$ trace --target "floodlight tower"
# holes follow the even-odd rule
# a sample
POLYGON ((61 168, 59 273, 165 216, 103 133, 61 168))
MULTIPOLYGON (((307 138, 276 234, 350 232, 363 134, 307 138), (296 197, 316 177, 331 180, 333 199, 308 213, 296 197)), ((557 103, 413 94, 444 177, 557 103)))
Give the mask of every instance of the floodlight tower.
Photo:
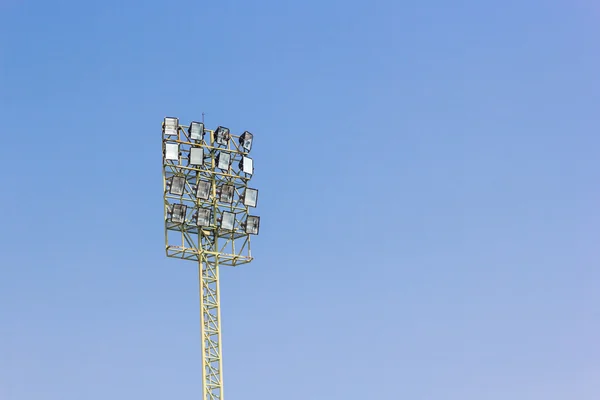
POLYGON ((230 130, 222 126, 213 131, 205 129, 204 122, 191 122, 189 126, 180 125, 178 118, 166 117, 162 125, 164 212, 166 256, 198 262, 200 293, 200 305, 203 400, 223 400, 222 352, 221 339, 219 269, 220 265, 235 266, 251 262, 250 235, 258 235, 260 218, 250 214, 250 208, 257 206, 258 190, 247 187, 254 171, 253 161, 249 156, 254 136, 248 131, 239 136, 230 134, 230 130))

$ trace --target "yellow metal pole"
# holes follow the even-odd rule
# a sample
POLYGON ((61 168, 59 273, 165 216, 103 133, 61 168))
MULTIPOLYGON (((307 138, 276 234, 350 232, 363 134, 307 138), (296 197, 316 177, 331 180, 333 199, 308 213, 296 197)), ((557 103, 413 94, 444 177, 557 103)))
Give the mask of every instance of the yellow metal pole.
POLYGON ((205 333, 204 302, 204 297, 203 290, 204 292, 203 275, 203 255, 200 255, 199 260, 198 274, 199 278, 199 287, 200 309, 201 348, 202 356, 202 390, 203 394, 202 399, 207 400, 206 379, 206 361, 205 356, 206 352, 205 333))

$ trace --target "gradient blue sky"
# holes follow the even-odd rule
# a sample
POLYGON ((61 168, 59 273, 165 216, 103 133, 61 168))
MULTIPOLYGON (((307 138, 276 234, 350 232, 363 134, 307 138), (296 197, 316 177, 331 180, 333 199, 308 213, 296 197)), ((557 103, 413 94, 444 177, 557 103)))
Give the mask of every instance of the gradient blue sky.
POLYGON ((206 116, 207 125, 255 132, 255 186, 260 189, 261 234, 254 242, 255 263, 221 272, 226 399, 593 400, 600 399, 600 271, 600 186, 600 6, 591 0, 509 1, 239 1, 52 1, 0 0, 0 109, 3 158, 0 247, 0 400, 198 399, 201 395, 197 274, 194 264, 165 258, 163 247, 160 124, 166 114, 188 121, 206 116))

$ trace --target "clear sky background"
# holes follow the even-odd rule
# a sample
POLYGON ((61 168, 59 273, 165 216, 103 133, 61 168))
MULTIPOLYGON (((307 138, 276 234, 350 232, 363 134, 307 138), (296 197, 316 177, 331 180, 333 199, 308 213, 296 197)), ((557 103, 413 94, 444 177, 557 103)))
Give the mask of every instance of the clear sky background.
POLYGON ((161 120, 167 114, 188 122, 205 112, 207 127, 228 126, 235 132, 254 131, 255 186, 260 189, 261 235, 253 241, 253 264, 221 271, 225 399, 591 400, 600 399, 600 245, 600 44, 600 6, 592 0, 424 1, 116 1, 52 1, 0 0, 0 112, 3 167, 0 203, 0 400, 196 399, 201 393, 197 272, 194 264, 164 257, 161 164, 161 120))

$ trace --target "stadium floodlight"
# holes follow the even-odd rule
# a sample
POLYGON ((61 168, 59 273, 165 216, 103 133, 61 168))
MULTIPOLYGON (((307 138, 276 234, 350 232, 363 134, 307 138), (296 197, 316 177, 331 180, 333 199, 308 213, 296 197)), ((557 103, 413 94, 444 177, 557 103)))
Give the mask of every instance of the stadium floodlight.
POLYGON ((220 152, 218 156, 217 157, 217 167, 220 169, 225 170, 229 170, 231 162, 231 154, 227 152, 220 152))
POLYGON ((251 216, 249 215, 246 220, 245 225, 245 232, 248 234, 258 235, 260 222, 260 217, 256 216, 251 216))
POLYGON ((167 143, 165 146, 165 158, 166 160, 177 161, 179 158, 179 145, 175 143, 167 143))
POLYGON ((211 209, 207 208, 199 208, 197 214, 197 225, 200 226, 209 226, 211 223, 210 219, 211 215, 211 209))
POLYGON ((187 210, 187 206, 186 206, 182 204, 174 204, 172 207, 171 221, 177 223, 183 223, 185 220, 187 210))
POLYGON ((204 124, 201 122, 192 121, 190 124, 188 131, 189 135, 192 140, 198 140, 198 141, 203 139, 205 130, 204 128, 204 124))
POLYGON ((234 229, 235 221, 235 214, 231 212, 225 211, 222 213, 221 224, 221 228, 227 230, 232 230, 234 229))
POLYGON ((240 162, 239 163, 239 169, 243 171, 244 173, 249 174, 253 174, 253 161, 251 158, 247 157, 244 156, 240 162))
POLYGON ((227 203, 231 204, 233 201, 234 193, 235 189, 233 185, 226 184, 221 186, 220 190, 220 194, 219 201, 223 203, 227 203))
POLYGON ((215 140, 217 144, 226 146, 228 144, 230 137, 230 131, 227 127, 220 126, 216 129, 215 134, 215 140))
POLYGON ((243 148, 244 149, 248 151, 246 152, 250 152, 252 146, 253 138, 253 134, 247 131, 246 131, 240 136, 239 141, 243 148))
POLYGON ((197 185, 196 196, 199 199, 203 200, 207 200, 210 198, 211 186, 211 182, 202 180, 199 180, 197 185))
POLYGON ((174 195, 182 196, 184 193, 185 184, 186 180, 183 176, 173 176, 171 180, 171 183, 169 192, 174 195))
POLYGON ((246 188, 244 193, 243 200, 243 204, 246 206, 252 207, 256 207, 257 203, 258 193, 258 189, 246 188))
POLYGON ((170 117, 165 117, 164 120, 164 134, 169 135, 177 135, 178 132, 179 122, 178 118, 170 117))
POLYGON ((196 147, 192 147, 191 149, 190 147, 190 157, 189 161, 190 165, 203 165, 204 161, 204 152, 203 148, 196 147))
POLYGON ((162 168, 163 216, 165 243, 164 247, 167 257, 194 262, 199 273, 200 316, 201 378, 202 392, 199 397, 208 400, 223 400, 221 315, 220 284, 220 270, 226 266, 240 266, 254 261, 250 243, 259 233, 261 217, 249 214, 261 214, 256 210, 259 190, 250 188, 254 170, 253 159, 250 154, 254 147, 253 134, 245 130, 234 131, 222 126, 210 128, 199 118, 191 122, 168 117, 160 121, 162 168))

